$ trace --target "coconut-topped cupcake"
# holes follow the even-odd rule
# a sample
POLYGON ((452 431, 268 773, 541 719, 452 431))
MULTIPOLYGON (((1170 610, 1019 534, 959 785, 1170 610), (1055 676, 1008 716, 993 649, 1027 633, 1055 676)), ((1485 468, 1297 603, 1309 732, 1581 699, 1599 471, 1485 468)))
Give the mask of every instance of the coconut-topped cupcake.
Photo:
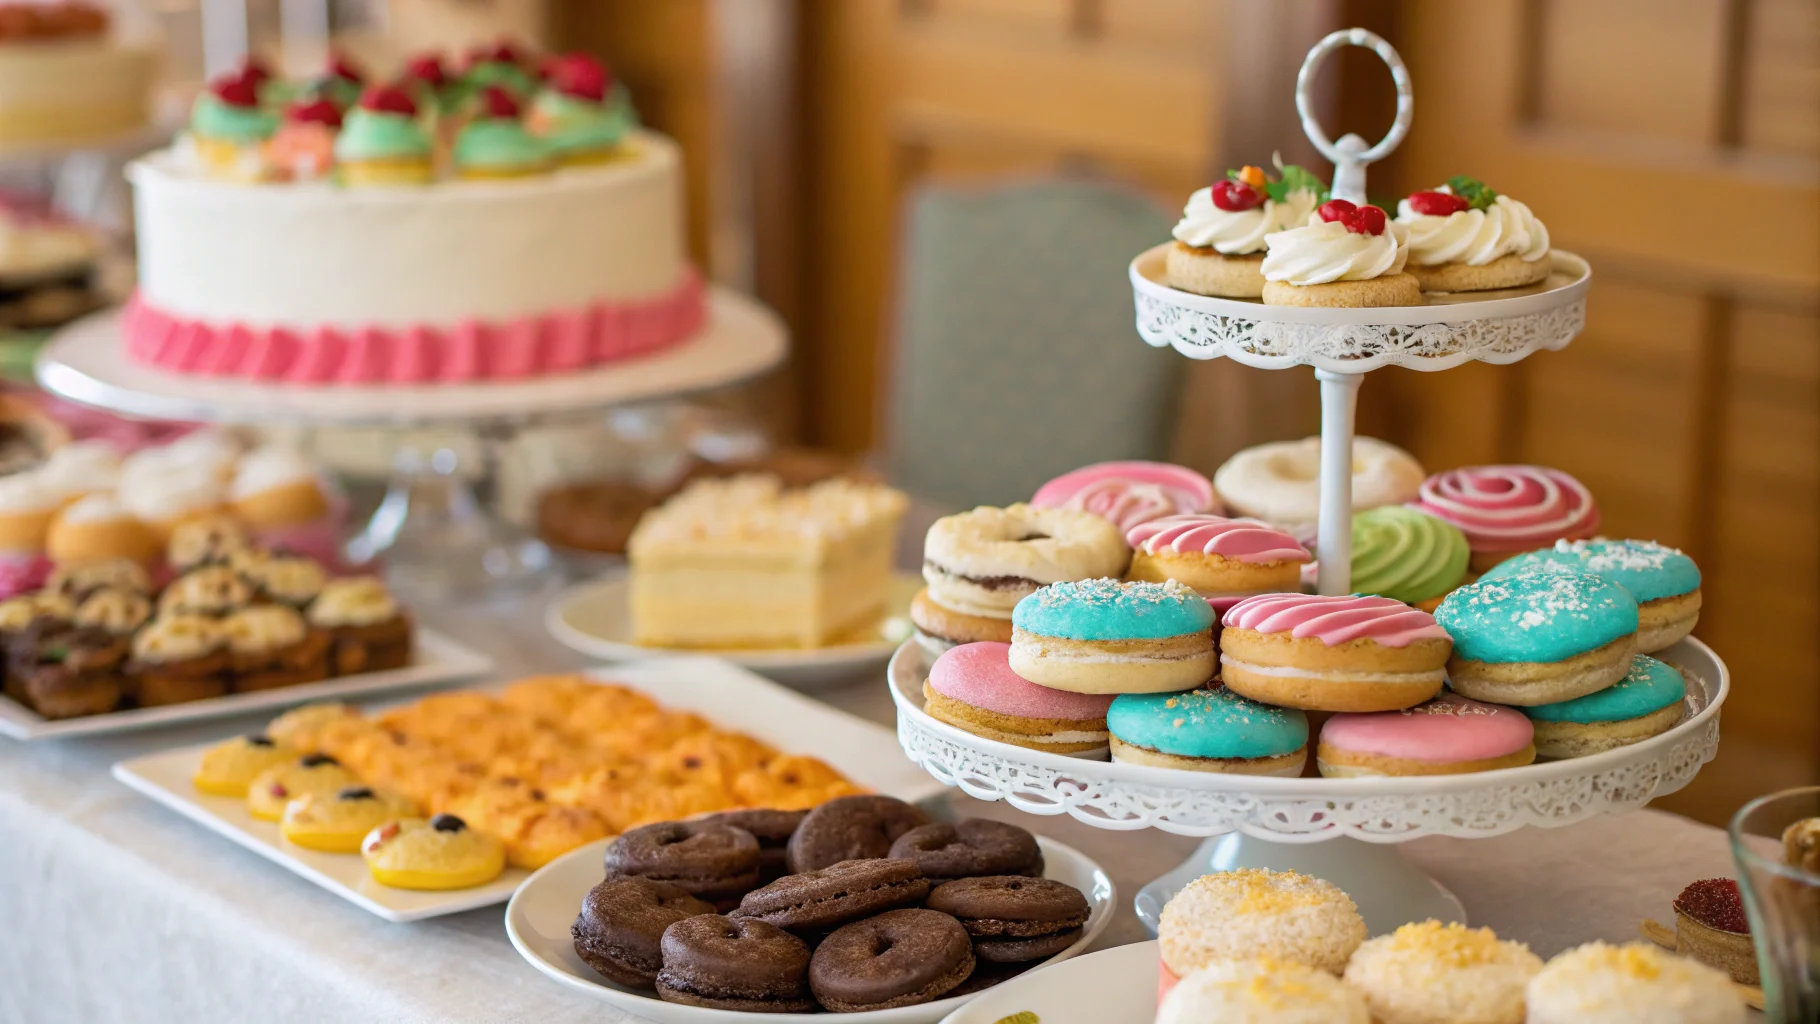
POLYGON ((1557 955, 1527 984, 1526 995, 1528 1024, 1744 1024, 1747 1008, 1728 977, 1722 972, 1641 942, 1615 946, 1595 941, 1557 955))
POLYGON ((1344 973, 1345 981, 1366 997, 1374 1024, 1427 1024, 1444 1021, 1453 1024, 1524 1024, 1524 986, 1542 969, 1542 960, 1521 943, 1501 940, 1488 928, 1470 929, 1459 923, 1445 924, 1432 920, 1404 925, 1391 934, 1369 939, 1354 953, 1344 973))

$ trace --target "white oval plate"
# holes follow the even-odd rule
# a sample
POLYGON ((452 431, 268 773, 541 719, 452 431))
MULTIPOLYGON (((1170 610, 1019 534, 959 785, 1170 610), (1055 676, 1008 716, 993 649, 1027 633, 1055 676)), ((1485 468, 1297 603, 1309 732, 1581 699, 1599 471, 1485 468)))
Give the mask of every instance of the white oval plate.
POLYGON ((547 629, 560 643, 585 655, 613 662, 648 659, 662 655, 695 656, 707 654, 727 660, 784 684, 810 689, 849 682, 862 675, 882 670, 898 644, 910 636, 912 629, 907 617, 910 601, 923 585, 921 575, 902 573, 894 575, 888 613, 874 639, 813 649, 694 650, 644 647, 633 643, 627 599, 629 581, 623 574, 570 587, 552 600, 544 616, 547 629))
MULTIPOLYGON (((664 1002, 652 994, 637 992, 606 980, 583 962, 574 951, 570 930, 585 894, 603 879, 602 859, 607 839, 577 849, 543 867, 524 882, 507 906, 505 921, 509 939, 521 955, 537 970, 565 986, 661 1024, 768 1024, 934 1024, 975 996, 954 997, 920 1005, 862 1013, 764 1014, 729 1011, 664 1002)), ((1020 981, 1039 971, 1046 976, 1053 965, 1085 950, 1110 922, 1117 908, 1115 887, 1099 865, 1069 846, 1038 836, 1045 857, 1045 876, 1073 886, 1087 896, 1091 916, 1079 941, 1038 967, 1012 980, 1020 981)))
POLYGON ((942 1020, 939 1024, 994 1024, 1020 1012, 1034 1013, 1041 1024, 1072 1024, 1091 1021, 1095 1024, 1151 1024, 1156 1010, 1158 943, 1153 940, 1099 951, 1043 971, 1039 977, 1023 974, 989 990, 942 1020))

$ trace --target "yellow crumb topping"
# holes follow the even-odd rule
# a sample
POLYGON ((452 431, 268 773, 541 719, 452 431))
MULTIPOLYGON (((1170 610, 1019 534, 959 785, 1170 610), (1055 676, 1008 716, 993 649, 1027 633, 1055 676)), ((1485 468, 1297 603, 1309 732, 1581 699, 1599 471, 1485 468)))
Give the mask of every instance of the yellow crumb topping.
POLYGON ((1224 876, 1240 897, 1235 909, 1239 914, 1279 913, 1296 908, 1316 905, 1328 898, 1310 877, 1294 872, 1271 872, 1266 870, 1246 868, 1225 872, 1224 876))
POLYGON ((1393 933, 1390 948, 1396 952, 1422 955, 1448 967, 1464 968, 1502 961, 1500 941, 1490 928, 1468 928, 1457 922, 1444 924, 1432 918, 1423 922, 1405 924, 1393 933))

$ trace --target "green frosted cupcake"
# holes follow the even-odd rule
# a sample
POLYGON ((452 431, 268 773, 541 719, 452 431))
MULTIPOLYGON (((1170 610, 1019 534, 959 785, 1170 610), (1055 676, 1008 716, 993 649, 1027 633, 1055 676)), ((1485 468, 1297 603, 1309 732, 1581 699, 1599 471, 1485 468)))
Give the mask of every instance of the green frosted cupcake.
POLYGON ((529 133, 519 119, 519 106, 510 94, 499 86, 489 86, 481 93, 479 115, 462 129, 455 142, 452 156, 457 176, 466 179, 505 179, 545 174, 552 166, 549 148, 544 142, 529 133))
POLYGON ((639 124, 624 86, 613 81, 605 66, 585 54, 572 54, 556 60, 551 66, 548 85, 535 99, 529 119, 532 130, 549 145, 559 163, 567 166, 603 163, 621 156, 623 139, 639 124))
POLYGON ((347 186, 428 184, 432 178, 432 145, 430 136, 418 122, 416 105, 402 89, 388 86, 369 90, 348 114, 334 150, 341 182, 347 186))

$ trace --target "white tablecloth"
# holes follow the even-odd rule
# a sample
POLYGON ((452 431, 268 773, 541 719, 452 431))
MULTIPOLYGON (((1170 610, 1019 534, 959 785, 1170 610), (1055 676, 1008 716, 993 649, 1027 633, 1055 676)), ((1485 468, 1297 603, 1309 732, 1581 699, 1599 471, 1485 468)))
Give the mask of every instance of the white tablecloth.
MULTIPOLYGON (((140 753, 222 737, 257 727, 255 719, 89 741, 22 744, 0 740, 0 1022, 155 1021, 363 1021, 615 1022, 638 1019, 559 988, 521 961, 505 937, 500 906, 404 926, 386 923, 143 799, 109 778, 111 763, 140 753)), ((1424 839, 1406 845, 1409 855, 1462 899, 1472 922, 1525 942, 1544 956, 1589 939, 1629 940, 1645 916, 1670 919, 1670 900, 1688 880, 1732 873, 1723 832, 1673 815, 1647 811, 1556 830, 1529 829, 1485 840, 1424 839)), ((1129 906, 1137 887, 1185 858, 1196 841, 1157 833, 1106 833, 1066 819, 1035 818, 957 796, 960 813, 1006 818, 1067 842, 1103 863, 1121 889, 1119 916, 1100 941, 1113 946, 1146 937, 1129 906)), ((434 624, 490 651, 507 674, 565 670, 583 663, 542 636, 536 608, 512 614, 430 617, 434 624)), ((881 678, 825 693, 830 703, 889 722, 892 708, 881 678)))

